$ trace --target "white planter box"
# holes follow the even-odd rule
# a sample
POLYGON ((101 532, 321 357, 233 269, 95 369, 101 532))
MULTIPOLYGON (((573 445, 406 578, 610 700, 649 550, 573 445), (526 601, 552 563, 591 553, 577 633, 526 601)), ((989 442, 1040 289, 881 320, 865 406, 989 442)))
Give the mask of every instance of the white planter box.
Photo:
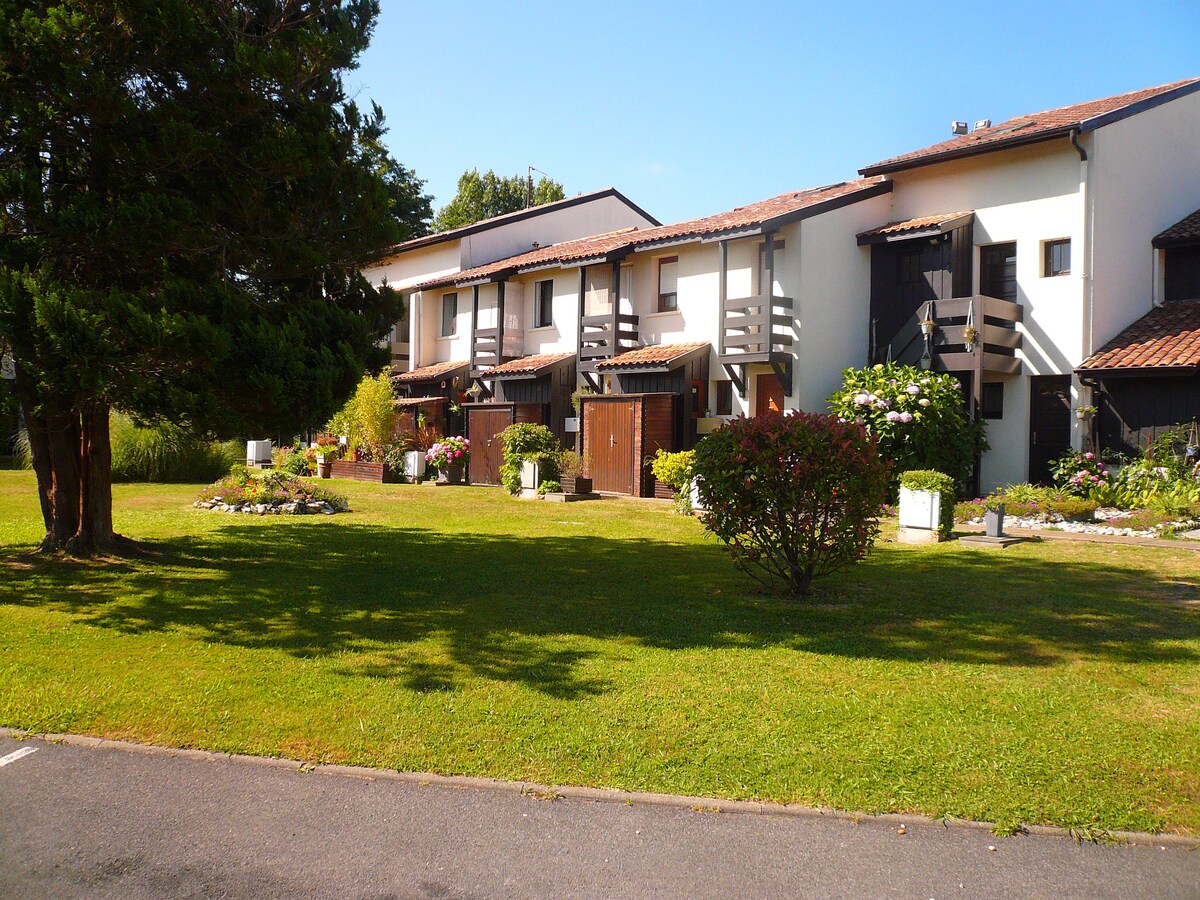
POLYGON ((521 485, 522 489, 536 491, 540 483, 539 472, 539 467, 537 463, 530 461, 522 461, 521 468, 521 485))
POLYGON ((577 417, 564 418, 564 430, 568 433, 578 433, 580 429, 580 419, 577 417))
POLYGON ((690 499, 693 512, 704 511, 705 507, 702 504, 699 491, 699 484, 701 480, 698 476, 692 479, 689 484, 690 499))
POLYGON ((418 483, 425 473, 425 452, 419 451, 406 451, 404 455, 405 465, 405 471, 404 475, 406 480, 411 483, 418 483))
POLYGON ((941 492, 913 491, 901 486, 900 495, 898 540, 904 543, 915 543, 936 542, 944 539, 941 530, 941 492))
POLYGON ((259 441, 248 441, 246 452, 246 465, 249 467, 264 465, 270 465, 272 462, 272 451, 273 445, 270 440, 261 440, 259 441))

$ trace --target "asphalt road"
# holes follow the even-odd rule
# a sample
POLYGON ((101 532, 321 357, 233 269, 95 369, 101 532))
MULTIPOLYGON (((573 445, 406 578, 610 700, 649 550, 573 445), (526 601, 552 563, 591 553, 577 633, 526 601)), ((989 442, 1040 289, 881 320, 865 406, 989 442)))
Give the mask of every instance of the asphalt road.
POLYGON ((978 829, 912 824, 900 835, 896 823, 823 818, 715 813, 653 805, 541 799, 509 791, 452 787, 298 771, 228 759, 197 759, 0 737, 0 897, 555 897, 1041 897, 1200 898, 1200 853, 1180 847, 1092 845, 1044 835, 998 838, 978 829), (24 747, 36 750, 4 764, 9 754, 24 747))

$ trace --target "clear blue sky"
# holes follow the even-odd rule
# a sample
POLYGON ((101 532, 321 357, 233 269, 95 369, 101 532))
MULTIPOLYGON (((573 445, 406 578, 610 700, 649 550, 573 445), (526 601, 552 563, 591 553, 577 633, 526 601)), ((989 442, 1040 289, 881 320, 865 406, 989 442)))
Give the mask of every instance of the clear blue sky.
POLYGON ((458 175, 473 166, 512 175, 533 164, 563 183, 568 195, 613 185, 665 223, 713 213, 784 192, 853 177, 857 167, 946 138, 951 120, 1008 117, 1200 75, 1200 1, 1135 2, 881 3, 849 2, 609 2, 575 3, 383 0, 374 42, 346 83, 363 104, 374 98, 387 113, 392 154, 426 181, 437 208, 453 196, 458 175))

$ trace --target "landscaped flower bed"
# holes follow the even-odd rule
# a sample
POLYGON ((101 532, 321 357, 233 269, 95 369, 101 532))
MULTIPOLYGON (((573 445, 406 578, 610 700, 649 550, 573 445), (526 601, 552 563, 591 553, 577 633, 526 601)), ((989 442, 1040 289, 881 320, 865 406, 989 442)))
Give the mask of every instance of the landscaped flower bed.
POLYGON ((233 474, 202 489, 193 506, 201 509, 262 515, 276 515, 331 514, 350 511, 346 497, 309 483, 297 477, 278 472, 259 477, 246 474, 233 474))

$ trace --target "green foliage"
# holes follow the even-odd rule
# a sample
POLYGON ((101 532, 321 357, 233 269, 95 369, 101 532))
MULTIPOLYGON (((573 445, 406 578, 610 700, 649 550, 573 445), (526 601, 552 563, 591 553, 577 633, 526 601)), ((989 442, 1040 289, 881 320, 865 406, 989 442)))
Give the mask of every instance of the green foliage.
POLYGON ((556 456, 556 468, 560 477, 582 478, 587 468, 587 459, 582 455, 572 450, 563 450, 556 456))
POLYGON ((699 496, 708 511, 703 520, 706 528, 730 548, 736 566, 768 587, 795 596, 809 593, 813 579, 846 567, 866 557, 878 533, 878 519, 887 490, 887 468, 871 438, 862 427, 830 416, 797 413, 784 416, 776 414, 736 419, 706 437, 695 449, 694 471, 699 478, 699 496))
POLYGON ((348 449, 364 451, 374 460, 381 459, 385 446, 392 441, 397 421, 394 390, 389 372, 385 370, 375 377, 365 376, 359 384, 354 394, 341 410, 326 424, 325 431, 346 436, 348 449))
POLYGON ((538 487, 537 492, 540 496, 549 493, 557 493, 562 491, 561 483, 557 480, 552 478, 542 479, 538 487))
POLYGON ((388 443, 383 447, 380 459, 393 477, 401 478, 407 476, 405 453, 414 450, 411 437, 406 435, 388 443))
POLYGON ((1186 516, 1200 501, 1200 464, 1192 464, 1186 455, 1190 426, 1184 424, 1160 433, 1141 457, 1126 462, 1110 474, 1092 453, 1067 452, 1054 466, 1055 482, 1076 495, 1086 497, 1102 506, 1123 509, 1147 509, 1169 516, 1186 516))
POLYGON ((197 496, 201 500, 210 500, 219 498, 225 503, 232 505, 248 502, 257 504, 264 503, 304 501, 314 501, 328 502, 336 508, 346 512, 349 508, 347 498, 316 484, 311 483, 284 472, 274 472, 264 475, 231 474, 202 489, 197 496))
POLYGON ((470 441, 462 436, 440 437, 426 452, 425 459, 428 466, 435 469, 440 469, 457 465, 465 466, 469 463, 470 455, 470 441))
POLYGON ((557 481, 559 475, 558 460, 562 449, 554 435, 547 426, 528 423, 516 423, 504 429, 500 434, 503 451, 503 463, 500 470, 501 483, 513 496, 521 492, 521 465, 523 461, 536 462, 539 466, 540 477, 557 481))
POLYGON ((492 169, 481 175, 477 168, 460 175, 456 196, 438 212, 433 222, 433 232, 440 232, 468 225, 480 220, 563 199, 566 193, 560 183, 544 177, 535 183, 523 176, 515 175, 510 178, 497 176, 492 169), (531 199, 527 204, 527 194, 531 199))
POLYGON ((1069 450, 1051 465, 1051 473, 1055 484, 1062 490, 1078 496, 1089 496, 1097 486, 1110 484, 1110 477, 1101 460, 1092 451, 1080 452, 1069 450))
POLYGON ((830 410, 835 415, 864 426, 877 441, 880 455, 891 462, 893 473, 921 469, 930 469, 947 473, 960 488, 968 481, 976 456, 986 449, 983 420, 970 421, 964 404, 959 382, 950 375, 930 372, 914 367, 888 363, 864 369, 844 369, 842 388, 829 399, 830 410))
POLYGON ((1000 491, 987 497, 958 503, 954 507, 954 520, 960 523, 983 517, 986 510, 1003 503, 1006 516, 1025 518, 1043 518, 1047 520, 1059 520, 1093 522, 1097 505, 1095 501, 1070 496, 1050 497, 1040 500, 1012 499, 1000 491))
POLYGON ((129 416, 116 414, 111 418, 112 480, 119 482, 200 482, 213 480, 229 473, 233 465, 244 460, 244 445, 234 441, 218 443, 194 435, 177 426, 166 423, 145 427, 137 425, 129 416))
POLYGON ((911 491, 925 491, 938 493, 940 501, 939 531, 946 535, 950 532, 954 520, 955 500, 954 480, 944 473, 932 470, 909 470, 899 475, 899 485, 911 491))
POLYGON ((277 471, 294 476, 309 475, 313 470, 310 466, 305 450, 304 452, 298 444, 292 447, 277 448, 273 453, 273 467, 277 471))
POLYGON ((677 493, 684 491, 690 483, 695 456, 695 450, 672 452, 659 449, 650 463, 653 474, 658 481, 668 485, 677 493))

